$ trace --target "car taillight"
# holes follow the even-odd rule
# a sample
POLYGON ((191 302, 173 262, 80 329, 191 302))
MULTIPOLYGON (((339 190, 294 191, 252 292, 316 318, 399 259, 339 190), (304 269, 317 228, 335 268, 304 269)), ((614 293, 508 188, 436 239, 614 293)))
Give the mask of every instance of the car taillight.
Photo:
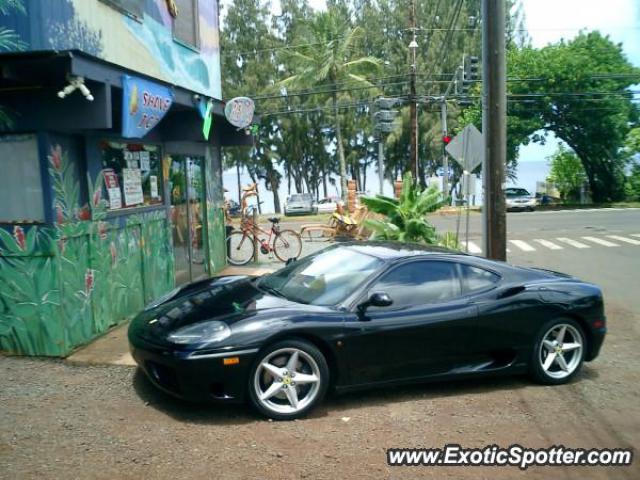
POLYGON ((599 319, 592 322, 593 327, 597 329, 602 328, 605 326, 605 320, 601 319, 599 319))

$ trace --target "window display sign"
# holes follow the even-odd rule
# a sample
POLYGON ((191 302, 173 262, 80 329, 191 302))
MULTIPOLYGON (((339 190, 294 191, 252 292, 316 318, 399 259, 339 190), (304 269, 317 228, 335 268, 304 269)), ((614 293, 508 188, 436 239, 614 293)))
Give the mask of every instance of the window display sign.
POLYGON ((163 201, 161 151, 157 145, 103 140, 98 144, 101 151, 101 163, 105 181, 106 196, 109 200, 111 210, 132 208, 155 205, 161 205, 163 201))
POLYGON ((121 198, 121 194, 117 175, 116 174, 113 169, 106 169, 103 171, 105 186, 106 186, 109 202, 109 209, 118 209, 122 207, 121 198))
POLYGON ((158 185, 157 176, 152 175, 148 178, 150 178, 150 194, 153 199, 155 199, 159 198, 158 191, 158 185))
POLYGON ((140 169, 132 169, 126 168, 122 170, 123 180, 123 187, 125 203, 126 206, 132 206, 144 203, 142 186, 141 173, 140 169))
POLYGON ((123 75, 122 136, 126 138, 143 138, 163 118, 173 103, 173 91, 168 87, 139 78, 123 75))

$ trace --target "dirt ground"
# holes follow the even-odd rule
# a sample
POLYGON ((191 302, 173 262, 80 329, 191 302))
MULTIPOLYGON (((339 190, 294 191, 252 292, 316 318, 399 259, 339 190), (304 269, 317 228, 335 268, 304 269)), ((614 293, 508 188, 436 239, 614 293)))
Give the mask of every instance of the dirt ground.
POLYGON ((387 467, 385 451, 390 447, 441 447, 450 442, 476 448, 494 443, 506 447, 515 442, 530 448, 563 444, 568 447, 636 447, 640 444, 640 354, 637 347, 639 316, 618 307, 609 308, 611 330, 601 357, 586 366, 577 381, 562 387, 533 386, 525 377, 424 385, 373 391, 331 398, 308 419, 291 422, 274 422, 261 419, 244 406, 209 406, 193 405, 174 400, 156 391, 136 369, 122 366, 97 367, 68 365, 65 361, 0 357, 0 479, 37 479, 222 478, 236 479, 449 478, 591 478, 640 479, 640 464, 637 459, 631 467, 535 467, 523 472, 514 467, 387 467))

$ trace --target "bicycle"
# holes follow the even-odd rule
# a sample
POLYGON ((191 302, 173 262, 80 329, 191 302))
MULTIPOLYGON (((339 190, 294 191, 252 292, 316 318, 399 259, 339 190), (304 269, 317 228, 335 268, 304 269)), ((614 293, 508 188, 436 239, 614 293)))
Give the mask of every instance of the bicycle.
MULTIPOLYGON (((296 258, 300 255, 302 248, 302 241, 298 233, 290 229, 280 230, 278 224, 280 219, 276 217, 268 218, 272 226, 268 232, 253 223, 253 219, 248 215, 244 215, 239 230, 231 232, 227 238, 227 260, 234 265, 245 265, 253 258, 256 242, 261 253, 266 255, 272 253, 282 262, 296 258), (269 236, 266 240, 257 236, 256 231, 269 236)), ((248 207, 247 214, 251 211, 252 207, 248 207)))

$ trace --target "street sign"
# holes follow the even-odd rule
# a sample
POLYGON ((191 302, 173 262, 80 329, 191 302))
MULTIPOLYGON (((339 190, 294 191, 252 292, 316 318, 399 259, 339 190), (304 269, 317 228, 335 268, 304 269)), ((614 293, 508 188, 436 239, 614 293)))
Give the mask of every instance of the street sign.
POLYGON ((382 97, 374 100, 374 105, 378 108, 382 110, 388 110, 402 103, 402 100, 398 98, 386 98, 382 97))
POLYGON ((446 146, 446 150, 460 165, 464 171, 471 172, 479 165, 482 164, 484 157, 484 141, 483 136, 474 125, 469 124, 446 146))
POLYGON ((393 132, 396 129, 397 125, 396 123, 392 123, 382 122, 383 123, 378 123, 375 127, 378 131, 382 132, 387 133, 393 132))
POLYGON ((395 118, 396 116, 399 112, 396 110, 380 110, 374 114, 374 118, 380 122, 392 122, 395 118))

